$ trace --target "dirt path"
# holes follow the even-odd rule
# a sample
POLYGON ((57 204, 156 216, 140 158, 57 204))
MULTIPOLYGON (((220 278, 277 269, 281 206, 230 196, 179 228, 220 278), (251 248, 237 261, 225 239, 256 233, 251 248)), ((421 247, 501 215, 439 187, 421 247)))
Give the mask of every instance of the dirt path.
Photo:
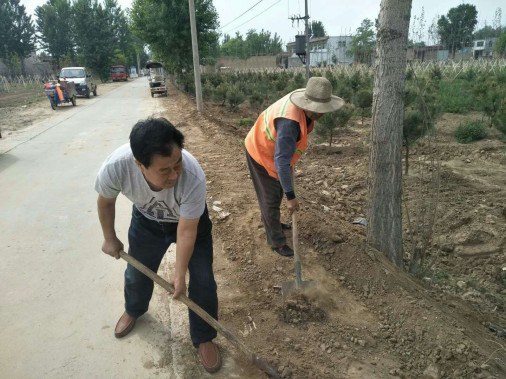
POLYGON ((216 247, 216 271, 219 287, 221 320, 238 332, 247 345, 278 368, 281 375, 286 378, 385 377, 495 377, 506 373, 504 363, 506 355, 497 350, 498 343, 483 324, 490 319, 486 313, 478 313, 458 297, 441 294, 416 282, 409 276, 399 272, 381 257, 363 249, 364 228, 350 223, 352 219, 364 216, 366 160, 363 155, 364 148, 353 132, 342 136, 339 149, 330 151, 316 146, 310 149, 297 168, 297 178, 303 203, 301 215, 301 244, 304 278, 318 280, 318 289, 304 297, 282 305, 279 285, 293 278, 293 261, 272 254, 266 243, 255 196, 245 162, 242 141, 247 131, 232 124, 227 110, 216 112, 214 106, 207 105, 207 116, 197 114, 192 99, 172 88, 165 103, 166 109, 164 116, 177 124, 185 134, 188 150, 194 154, 206 172, 208 183, 208 203, 210 207, 214 204, 231 214, 224 218, 212 210, 216 247))

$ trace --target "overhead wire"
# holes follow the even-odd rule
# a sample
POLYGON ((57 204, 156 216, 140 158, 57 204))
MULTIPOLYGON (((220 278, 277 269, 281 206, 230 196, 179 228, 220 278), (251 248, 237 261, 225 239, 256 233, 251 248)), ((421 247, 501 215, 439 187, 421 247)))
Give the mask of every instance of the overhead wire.
POLYGON ((220 27, 220 29, 222 29, 229 25, 244 15, 255 7, 263 1, 264 0, 260 0, 247 10, 240 15, 238 16, 234 19, 223 26, 220 27))
POLYGON ((225 32, 222 33, 227 34, 239 28, 249 22, 258 17, 270 9, 275 5, 282 1, 280 0, 279 0, 273 4, 260 13, 248 20, 236 27, 229 30, 225 32))

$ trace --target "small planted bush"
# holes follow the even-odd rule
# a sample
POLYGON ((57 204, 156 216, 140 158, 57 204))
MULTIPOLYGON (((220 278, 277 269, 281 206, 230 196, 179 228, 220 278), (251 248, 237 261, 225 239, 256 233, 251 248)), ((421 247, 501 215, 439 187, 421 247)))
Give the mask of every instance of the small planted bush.
POLYGON ((221 102, 223 106, 224 105, 226 100, 227 100, 227 94, 229 87, 227 83, 223 82, 216 87, 213 93, 213 100, 217 102, 221 102))
POLYGON ((251 106, 251 107, 256 108, 258 109, 262 107, 264 101, 264 97, 263 96, 260 92, 256 91, 254 92, 253 92, 249 98, 249 102, 251 106))
POLYGON ((460 124, 457 128, 455 134, 456 139, 460 143, 471 143, 471 142, 483 139, 487 136, 487 131, 485 123, 482 121, 476 120, 478 121, 470 121, 460 124))
POLYGON ((240 91, 237 85, 232 85, 229 89, 226 94, 226 99, 229 106, 232 111, 236 112, 238 109, 239 105, 243 103, 245 101, 245 97, 244 93, 240 91))

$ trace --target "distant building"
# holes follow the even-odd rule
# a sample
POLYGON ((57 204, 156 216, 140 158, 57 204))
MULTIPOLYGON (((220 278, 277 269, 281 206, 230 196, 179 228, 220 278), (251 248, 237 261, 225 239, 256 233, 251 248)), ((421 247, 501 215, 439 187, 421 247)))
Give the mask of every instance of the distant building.
MULTIPOLYGON (((348 65, 354 63, 354 56, 347 54, 351 47, 352 36, 326 36, 324 37, 310 38, 310 66, 333 65, 348 65)), ((291 55, 288 59, 288 67, 298 67, 304 65, 300 59, 296 54, 296 42, 291 42, 287 44, 287 50, 291 55)))
POLYGON ((472 47, 464 47, 456 51, 454 57, 452 56, 451 52, 442 45, 432 45, 434 46, 413 47, 407 49, 407 60, 410 61, 432 62, 445 61, 451 59, 458 61, 463 60, 467 60, 472 58, 472 47))
POLYGON ((475 59, 488 59, 493 57, 493 47, 498 40, 497 36, 492 38, 487 38, 473 41, 472 54, 475 59))

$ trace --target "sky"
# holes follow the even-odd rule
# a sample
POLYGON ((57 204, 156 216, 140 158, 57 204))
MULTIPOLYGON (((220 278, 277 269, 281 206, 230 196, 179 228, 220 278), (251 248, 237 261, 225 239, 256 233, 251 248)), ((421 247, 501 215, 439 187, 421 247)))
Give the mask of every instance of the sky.
MULTIPOLYGON (((212 0, 218 13, 222 34, 228 33, 233 37, 237 31, 244 35, 251 29, 270 31, 273 36, 276 32, 285 44, 295 40, 295 35, 304 33, 304 20, 292 22, 289 17, 305 16, 305 0, 212 0)), ((308 0, 308 8, 310 20, 322 21, 328 35, 333 36, 353 34, 363 19, 368 18, 373 21, 379 16, 380 0, 308 0)), ((464 0, 413 0, 411 15, 420 17, 423 6, 425 15, 425 30, 429 27, 436 16, 446 14, 450 8, 463 4, 464 0)), ((478 28, 486 24, 491 25, 495 16, 495 12, 498 7, 503 7, 502 25, 506 25, 506 3, 502 0, 469 0, 465 2, 475 5, 478 11, 478 28)), ((29 14, 33 14, 35 7, 44 4, 45 0, 20 0, 21 4, 25 5, 29 14)), ((131 0, 117 0, 123 9, 131 6, 131 0)))

